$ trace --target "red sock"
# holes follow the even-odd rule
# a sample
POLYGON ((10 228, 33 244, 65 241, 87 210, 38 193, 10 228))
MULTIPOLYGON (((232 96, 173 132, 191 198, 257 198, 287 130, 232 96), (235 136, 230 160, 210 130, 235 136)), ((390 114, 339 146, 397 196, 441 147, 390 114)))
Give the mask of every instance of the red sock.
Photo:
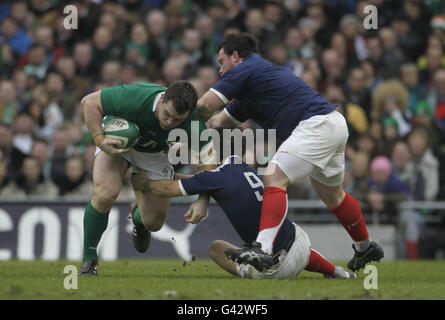
POLYGON ((414 241, 405 241, 405 250, 406 258, 411 259, 409 260, 414 260, 418 258, 418 243, 414 241))
POLYGON ((338 207, 334 209, 330 209, 335 215, 339 221, 349 234, 355 242, 363 241, 369 238, 366 226, 361 209, 357 201, 354 197, 349 194, 345 192, 345 196, 343 201, 338 207))
POLYGON ((257 239, 257 241, 261 243, 263 251, 270 253, 272 249, 274 240, 277 235, 287 213, 287 192, 279 187, 270 186, 264 189, 259 233, 257 239))
POLYGON ((331 275, 334 273, 335 269, 335 265, 334 265, 316 251, 312 249, 311 250, 310 255, 309 262, 305 269, 306 270, 308 271, 321 273, 331 275))

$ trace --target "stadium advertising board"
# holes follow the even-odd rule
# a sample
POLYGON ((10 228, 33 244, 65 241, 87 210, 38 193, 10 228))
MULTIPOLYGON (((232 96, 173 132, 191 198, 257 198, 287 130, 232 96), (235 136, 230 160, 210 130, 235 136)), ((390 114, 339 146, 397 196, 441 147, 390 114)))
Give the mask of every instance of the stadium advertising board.
MULTIPOLYGON (((83 221, 84 203, 76 203, 63 202, 59 203, 3 203, 0 207, 0 260, 16 259, 21 260, 33 260, 37 259, 48 260, 66 259, 71 260, 81 260, 83 247, 83 221)), ((150 249, 144 254, 139 254, 133 249, 131 237, 132 225, 128 215, 129 203, 117 203, 110 213, 108 227, 102 238, 98 248, 99 256, 104 260, 115 260, 119 258, 180 258, 186 260, 191 260, 193 255, 204 258, 208 258, 208 249, 212 241, 216 239, 224 239, 240 244, 239 238, 218 206, 210 205, 207 217, 198 225, 187 224, 184 220, 183 214, 187 211, 189 204, 171 204, 166 223, 161 230, 153 234, 150 249)))

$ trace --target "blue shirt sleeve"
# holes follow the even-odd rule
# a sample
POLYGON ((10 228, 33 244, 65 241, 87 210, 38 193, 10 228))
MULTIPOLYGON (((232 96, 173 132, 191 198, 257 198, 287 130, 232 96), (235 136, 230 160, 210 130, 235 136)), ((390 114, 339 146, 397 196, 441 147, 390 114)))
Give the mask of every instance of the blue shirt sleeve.
POLYGON ((241 103, 238 99, 236 99, 231 102, 225 107, 224 111, 229 118, 236 124, 239 125, 244 122, 250 118, 247 114, 244 108, 241 103))
POLYGON ((222 188, 224 184, 223 175, 218 169, 213 171, 207 171, 201 172, 197 174, 191 178, 183 179, 179 180, 180 187, 183 195, 191 195, 205 193, 209 193, 214 192, 222 188))
POLYGON ((217 95, 226 103, 236 97, 239 97, 245 89, 247 85, 248 79, 251 72, 247 65, 243 65, 243 62, 232 69, 226 72, 223 76, 211 89, 217 95))

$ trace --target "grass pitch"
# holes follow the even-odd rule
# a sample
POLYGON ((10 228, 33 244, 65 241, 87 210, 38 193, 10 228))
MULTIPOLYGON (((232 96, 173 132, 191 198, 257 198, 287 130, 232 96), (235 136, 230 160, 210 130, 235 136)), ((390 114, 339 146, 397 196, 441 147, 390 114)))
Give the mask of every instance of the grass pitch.
POLYGON ((293 280, 240 279, 225 272, 210 260, 199 260, 186 263, 180 260, 137 259, 112 262, 99 262, 99 277, 78 277, 78 289, 64 289, 64 280, 67 275, 64 271, 65 265, 74 265, 79 270, 80 262, 59 261, 55 262, 34 261, 30 262, 16 261, 0 261, 0 299, 44 299, 48 300, 59 299, 69 300, 88 299, 145 299, 156 300, 181 299, 204 300, 208 299, 245 300, 342 299, 355 299, 366 300, 373 299, 445 299, 445 261, 401 261, 377 263, 378 275, 378 290, 364 290, 364 278, 369 275, 361 272, 356 280, 326 279, 320 274, 304 271, 293 280))

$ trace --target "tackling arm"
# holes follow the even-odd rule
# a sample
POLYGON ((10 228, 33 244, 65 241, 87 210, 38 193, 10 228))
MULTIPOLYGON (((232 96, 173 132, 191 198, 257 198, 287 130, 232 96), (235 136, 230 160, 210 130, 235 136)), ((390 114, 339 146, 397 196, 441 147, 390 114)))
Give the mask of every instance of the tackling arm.
POLYGON ((197 108, 201 115, 206 121, 217 111, 223 106, 225 105, 224 101, 213 92, 209 90, 198 100, 197 104, 197 108))
POLYGON ((179 186, 179 180, 150 180, 145 176, 145 172, 142 170, 135 174, 131 175, 131 182, 134 190, 147 191, 147 190, 151 193, 157 196, 164 197, 175 197, 182 196, 181 190, 179 186))

